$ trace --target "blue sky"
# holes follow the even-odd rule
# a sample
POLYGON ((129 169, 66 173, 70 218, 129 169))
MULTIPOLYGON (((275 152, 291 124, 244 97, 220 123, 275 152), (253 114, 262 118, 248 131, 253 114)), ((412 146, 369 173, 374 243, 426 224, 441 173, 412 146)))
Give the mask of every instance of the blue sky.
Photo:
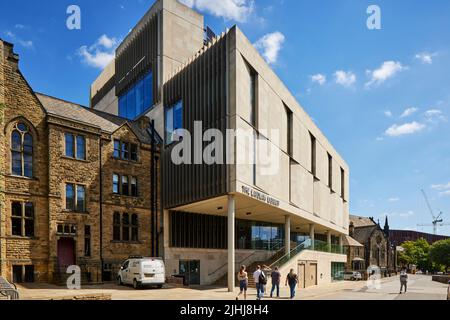
MULTIPOLYGON (((421 223, 430 223, 431 218, 420 190, 425 189, 435 212, 442 210, 446 221, 450 223, 450 53, 450 2, 446 0, 421 1, 403 0, 390 1, 340 0, 182 0, 205 14, 205 23, 218 33, 235 24, 256 44, 281 78, 348 163, 351 170, 351 213, 372 216, 384 223, 384 216, 389 215, 391 228, 416 229, 431 232, 431 228, 416 227, 421 223), (381 10, 381 30, 369 30, 366 25, 368 5, 377 4, 381 10)), ((1 3, 0 37, 15 44, 21 59, 21 70, 35 90, 83 104, 88 105, 89 85, 95 79, 114 48, 152 4, 152 0, 117 0, 33 1, 15 0, 1 3), (67 30, 66 25, 66 9, 71 3, 81 7, 81 30, 67 30)), ((440 233, 450 235, 450 226, 439 228, 440 233)))

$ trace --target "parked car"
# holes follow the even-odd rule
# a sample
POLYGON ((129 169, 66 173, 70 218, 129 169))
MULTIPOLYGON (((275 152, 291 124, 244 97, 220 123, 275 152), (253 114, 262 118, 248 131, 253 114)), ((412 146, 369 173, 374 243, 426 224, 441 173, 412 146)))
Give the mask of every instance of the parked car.
POLYGON ((347 271, 349 272, 344 272, 344 280, 348 280, 355 281, 362 280, 363 278, 361 273, 357 271, 347 271))
POLYGON ((165 270, 164 261, 160 258, 148 258, 141 257, 137 258, 131 258, 126 260, 122 265, 117 276, 118 285, 132 285, 136 289, 142 286, 155 286, 158 288, 162 288, 165 281, 165 270))

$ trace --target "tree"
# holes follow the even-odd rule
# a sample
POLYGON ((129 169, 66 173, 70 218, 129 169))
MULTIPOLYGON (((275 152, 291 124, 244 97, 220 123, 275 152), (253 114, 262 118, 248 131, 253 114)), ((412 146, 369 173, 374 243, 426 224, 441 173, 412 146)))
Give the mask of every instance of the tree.
POLYGON ((399 258, 401 263, 408 265, 412 264, 416 265, 419 269, 424 270, 432 270, 433 268, 431 261, 429 257, 430 246, 425 239, 422 238, 415 241, 408 241, 404 242, 401 246, 403 247, 404 251, 400 253, 399 258))
POLYGON ((431 246, 430 253, 430 258, 433 263, 444 266, 445 267, 445 271, 448 272, 448 269, 450 265, 450 239, 445 239, 447 240, 441 240, 436 242, 431 246))

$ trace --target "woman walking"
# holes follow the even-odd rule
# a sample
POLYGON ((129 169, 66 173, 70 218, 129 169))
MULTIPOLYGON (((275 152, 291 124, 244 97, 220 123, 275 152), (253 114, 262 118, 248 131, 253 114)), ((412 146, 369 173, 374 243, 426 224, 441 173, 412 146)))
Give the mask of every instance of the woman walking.
POLYGON ((248 283, 248 275, 246 271, 246 266, 242 265, 244 266, 241 266, 238 276, 240 291, 237 297, 236 296, 236 300, 239 300, 239 296, 242 294, 244 294, 244 299, 245 301, 247 297, 248 283))
POLYGON ((298 283, 298 278, 297 274, 294 273, 294 269, 291 269, 289 273, 286 278, 286 287, 289 283, 290 291, 290 299, 292 299, 295 297, 295 293, 296 287, 298 283))

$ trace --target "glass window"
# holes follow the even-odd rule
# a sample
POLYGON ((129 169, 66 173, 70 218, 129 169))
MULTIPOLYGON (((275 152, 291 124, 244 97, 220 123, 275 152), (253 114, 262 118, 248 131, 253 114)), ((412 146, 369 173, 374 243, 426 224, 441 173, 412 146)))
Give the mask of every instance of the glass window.
POLYGON ((120 158, 121 152, 121 145, 120 140, 114 140, 114 152, 113 154, 114 158, 120 158))
POLYGON ((129 144, 127 143, 122 142, 121 144, 122 148, 122 159, 127 160, 129 159, 129 144))
POLYGON ((73 184, 66 184, 66 209, 69 210, 74 211, 75 207, 75 188, 73 184))
POLYGON ((129 194, 129 184, 128 177, 126 176, 122 176, 122 195, 128 196, 129 194))
POLYGON ((81 136, 77 136, 76 141, 76 155, 77 159, 84 160, 86 159, 86 148, 85 143, 86 145, 85 137, 81 136))
POLYGON ((136 197, 138 196, 138 192, 137 179, 136 177, 131 177, 131 196, 136 197))
POLYGON ((77 186, 77 198, 76 196, 77 205, 76 203, 78 213, 79 212, 84 212, 86 211, 85 204, 85 187, 83 186, 77 186))
POLYGON ((119 98, 119 116, 125 118, 127 117, 127 94, 125 94, 120 97, 119 98))
POLYGON ((17 236, 34 237, 34 208, 33 203, 29 203, 13 202, 12 205, 12 215, 11 219, 12 229, 12 235, 17 236))
POLYGON ((153 83, 152 74, 150 71, 145 77, 143 81, 144 83, 144 109, 148 109, 148 108, 152 107, 153 103, 153 83))
POLYGON ((65 155, 72 158, 75 156, 75 152, 74 135, 72 134, 66 133, 65 136, 65 155))
POLYGON ((116 241, 120 241, 120 234, 121 222, 120 213, 116 212, 115 211, 113 218, 113 240, 116 241))
POLYGON ((139 116, 144 110, 144 84, 143 79, 136 84, 136 88, 135 92, 136 96, 136 116, 139 116))
POLYGON ((12 235, 17 236, 21 236, 22 234, 22 203, 18 202, 13 202, 12 205, 12 235))
POLYGON ((127 118, 130 119, 134 119, 136 116, 136 93, 134 85, 128 92, 127 95, 127 118))
POLYGON ((115 194, 119 194, 119 175, 115 174, 113 174, 113 193, 115 194))
POLYGON ((138 159, 138 152, 137 150, 138 148, 136 144, 130 144, 130 159, 133 161, 137 161, 138 159))
POLYGON ((131 223, 132 226, 131 241, 133 241, 137 242, 138 240, 138 217, 135 213, 134 215, 133 213, 131 223))
POLYGON ((130 239, 130 233, 129 235, 130 229, 129 231, 130 226, 129 215, 126 213, 123 214, 122 227, 122 241, 129 241, 130 239))
POLYGON ((11 170, 13 175, 28 177, 32 178, 33 174, 33 139, 31 135, 28 131, 28 127, 22 123, 18 123, 15 127, 11 134, 11 170))
POLYGON ((166 139, 166 144, 170 144, 174 142, 176 137, 181 137, 182 132, 178 130, 183 128, 183 105, 181 100, 173 106, 166 109, 165 129, 166 139))

